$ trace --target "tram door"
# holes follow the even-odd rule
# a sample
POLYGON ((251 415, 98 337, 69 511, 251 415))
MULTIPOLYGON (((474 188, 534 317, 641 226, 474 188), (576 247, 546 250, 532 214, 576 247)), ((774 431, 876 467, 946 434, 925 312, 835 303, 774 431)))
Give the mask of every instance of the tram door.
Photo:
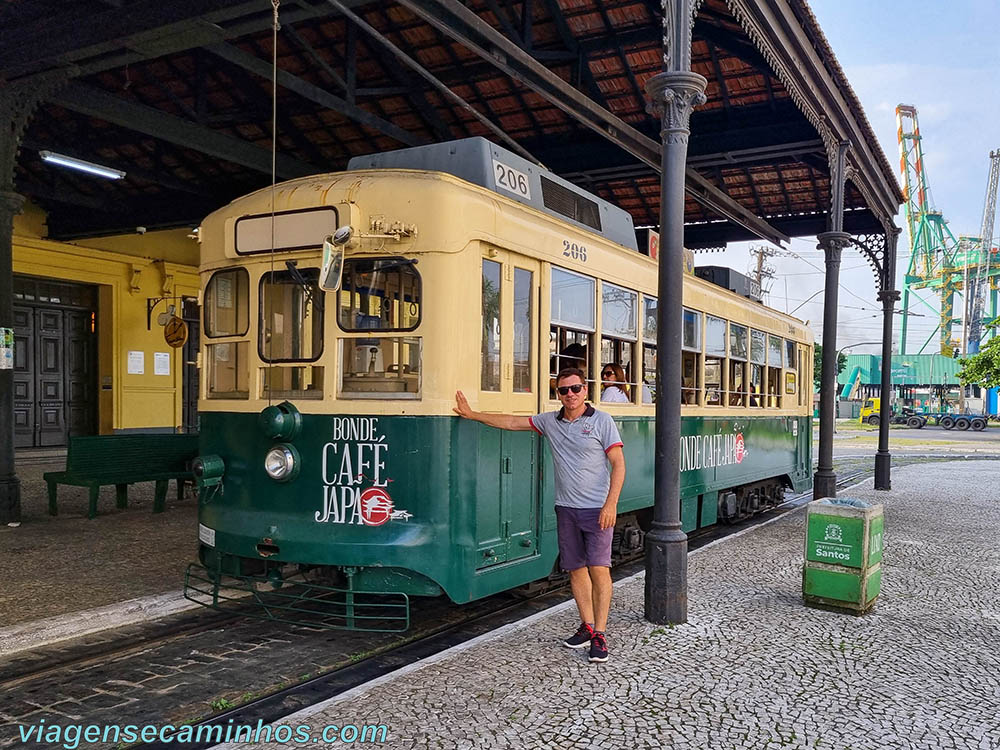
MULTIPOLYGON (((539 272, 537 261, 491 247, 482 259, 482 312, 480 386, 480 409, 530 415, 536 412, 539 401, 537 392, 539 272)), ((481 429, 480 433, 477 504, 477 538, 483 567, 536 554, 538 533, 539 465, 541 458, 537 433, 530 431, 512 431, 481 429)))

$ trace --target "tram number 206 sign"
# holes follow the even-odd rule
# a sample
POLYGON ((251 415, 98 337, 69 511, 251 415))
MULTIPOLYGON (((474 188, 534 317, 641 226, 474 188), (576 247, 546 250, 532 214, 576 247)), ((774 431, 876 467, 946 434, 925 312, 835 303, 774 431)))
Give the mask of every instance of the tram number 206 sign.
POLYGON ((164 327, 164 337, 167 344, 174 348, 178 348, 184 345, 188 336, 188 327, 185 321, 175 316, 169 319, 164 327))

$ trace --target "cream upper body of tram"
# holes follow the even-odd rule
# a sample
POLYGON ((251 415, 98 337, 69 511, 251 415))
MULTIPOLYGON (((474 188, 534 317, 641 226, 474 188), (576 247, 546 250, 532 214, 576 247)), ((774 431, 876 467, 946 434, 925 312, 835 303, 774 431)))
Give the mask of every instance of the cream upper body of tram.
MULTIPOLYGON (((207 217, 201 228, 204 324, 200 411, 259 411, 268 402, 289 398, 315 413, 451 414, 456 387, 463 390, 477 409, 525 414, 558 407, 548 383, 558 366, 580 360, 563 354, 574 343, 584 348, 591 399, 599 401, 601 365, 616 361, 627 374, 629 403, 602 403, 611 414, 652 415, 655 392, 656 308, 656 260, 579 226, 443 172, 379 168, 308 177, 258 191, 207 217), (345 224, 355 229, 344 259, 344 284, 339 292, 324 292, 316 286, 323 238, 345 224), (298 284, 286 264, 293 263, 310 291, 298 284), (375 275, 378 288, 364 286, 375 275)), ((801 322, 688 273, 684 282, 682 413, 693 416, 745 410, 748 415, 811 413, 811 331, 801 322)))

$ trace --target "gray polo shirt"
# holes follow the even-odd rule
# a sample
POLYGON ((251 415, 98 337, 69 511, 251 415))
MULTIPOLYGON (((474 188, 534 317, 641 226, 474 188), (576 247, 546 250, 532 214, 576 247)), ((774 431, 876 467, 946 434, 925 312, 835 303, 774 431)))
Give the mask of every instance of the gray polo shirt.
POLYGON ((552 453, 555 476, 555 505, 574 508, 601 508, 606 500, 610 482, 610 465, 606 455, 611 448, 623 445, 616 424, 609 414, 596 410, 588 404, 583 414, 574 421, 564 420, 564 410, 539 414, 529 418, 532 428, 548 439, 552 453))

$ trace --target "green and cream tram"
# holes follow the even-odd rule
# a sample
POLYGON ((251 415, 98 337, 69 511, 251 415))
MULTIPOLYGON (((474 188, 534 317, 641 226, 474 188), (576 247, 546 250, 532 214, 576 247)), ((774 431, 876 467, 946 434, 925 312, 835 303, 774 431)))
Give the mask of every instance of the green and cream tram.
POLYGON ((552 474, 545 443, 535 432, 503 432, 453 415, 454 393, 461 388, 474 409, 527 415, 558 408, 550 386, 554 371, 568 363, 584 364, 594 402, 600 401, 602 366, 617 363, 625 374, 627 402, 599 404, 619 423, 628 468, 614 544, 619 555, 639 550, 653 497, 654 398, 682 399, 680 451, 683 523, 688 530, 734 520, 779 502, 783 488, 804 489, 810 481, 812 338, 802 322, 691 275, 685 276, 682 393, 659 394, 655 382, 656 261, 639 251, 629 214, 482 138, 469 139, 352 159, 347 171, 298 179, 242 197, 206 218, 200 230, 203 320, 200 416, 200 565, 189 571, 189 589, 194 599, 220 607, 225 586, 270 581, 275 587, 297 572, 327 592, 346 592, 349 603, 366 593, 406 596, 442 594, 462 603, 550 576, 557 564, 552 474), (339 286, 321 257, 326 246, 343 253, 339 286))

